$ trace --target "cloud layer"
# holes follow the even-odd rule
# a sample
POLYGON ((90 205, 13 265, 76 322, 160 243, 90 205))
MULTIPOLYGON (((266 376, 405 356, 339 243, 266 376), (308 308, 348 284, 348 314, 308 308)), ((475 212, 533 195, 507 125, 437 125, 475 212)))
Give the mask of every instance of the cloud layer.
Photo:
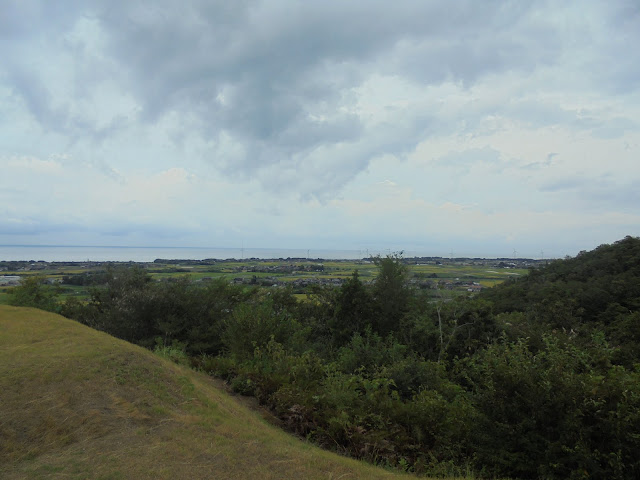
POLYGON ((499 255, 513 248, 533 254, 543 249, 561 256, 640 232, 640 163, 640 56, 632 46, 640 43, 640 8, 636 2, 549 2, 335 1, 322 2, 264 1, 53 2, 8 0, 0 10, 0 168, 0 243, 94 243, 228 246, 243 242, 257 246, 423 249, 439 255, 454 248, 481 255, 499 255))

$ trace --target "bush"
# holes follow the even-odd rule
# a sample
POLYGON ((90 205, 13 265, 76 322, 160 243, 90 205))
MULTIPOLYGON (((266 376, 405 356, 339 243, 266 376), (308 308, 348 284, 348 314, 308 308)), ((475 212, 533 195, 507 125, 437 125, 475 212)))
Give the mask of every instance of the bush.
POLYGON ((21 281, 19 286, 11 288, 7 292, 10 296, 8 302, 10 305, 17 306, 31 307, 53 312, 58 312, 60 308, 57 300, 60 292, 60 288, 58 284, 49 284, 46 278, 39 275, 24 277, 21 281))
POLYGON ((484 353, 460 363, 461 375, 469 381, 475 403, 481 415, 474 433, 477 465, 498 476, 557 478, 635 478, 629 472, 640 472, 640 462, 636 454, 640 449, 640 413, 640 386, 638 372, 630 372, 622 367, 608 366, 603 356, 613 353, 604 345, 595 345, 591 351, 562 342, 553 336, 545 335, 543 349, 534 354, 525 340, 495 344, 484 353))
POLYGON ((224 323, 222 341, 229 355, 238 360, 245 360, 252 357, 256 348, 265 347, 270 340, 286 345, 292 342, 301 325, 285 312, 275 312, 271 300, 265 300, 258 303, 246 303, 238 305, 224 323))
POLYGON ((185 366, 191 366, 191 362, 190 357, 185 353, 184 346, 174 345, 168 346, 159 344, 154 348, 154 353, 177 364, 185 366))

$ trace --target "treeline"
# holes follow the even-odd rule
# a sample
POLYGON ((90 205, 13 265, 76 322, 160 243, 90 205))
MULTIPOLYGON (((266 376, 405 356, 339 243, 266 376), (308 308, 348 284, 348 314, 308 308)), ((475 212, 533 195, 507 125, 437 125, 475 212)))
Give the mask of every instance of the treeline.
POLYGON ((447 298, 444 291, 437 299, 409 286, 407 267, 397 255, 376 259, 379 275, 371 285, 362 284, 356 271, 340 288, 313 288, 306 301, 297 301, 290 290, 253 288, 215 280, 204 285, 193 283, 186 277, 175 283, 154 282, 139 268, 107 269, 105 285, 92 287, 89 303, 71 299, 60 305, 49 288, 32 279, 14 290, 14 302, 52 309, 88 325, 141 345, 185 352, 196 367, 227 380, 237 392, 254 395, 273 411, 288 429, 324 447, 379 464, 431 475, 474 473, 481 477, 631 479, 640 476, 640 239, 631 237, 570 259, 555 262, 471 298, 447 298))

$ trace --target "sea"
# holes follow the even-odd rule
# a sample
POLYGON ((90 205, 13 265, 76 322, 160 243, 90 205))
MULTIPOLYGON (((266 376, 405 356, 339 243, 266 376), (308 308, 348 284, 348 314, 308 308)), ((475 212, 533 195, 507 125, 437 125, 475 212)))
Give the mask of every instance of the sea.
POLYGON ((70 246, 48 245, 0 245, 0 261, 86 262, 84 261, 103 262, 152 262, 157 259, 188 260, 219 259, 247 259, 251 258, 268 259, 304 258, 315 259, 359 259, 367 257, 370 252, 362 250, 297 249, 239 248, 173 247, 140 247, 118 246, 70 246))

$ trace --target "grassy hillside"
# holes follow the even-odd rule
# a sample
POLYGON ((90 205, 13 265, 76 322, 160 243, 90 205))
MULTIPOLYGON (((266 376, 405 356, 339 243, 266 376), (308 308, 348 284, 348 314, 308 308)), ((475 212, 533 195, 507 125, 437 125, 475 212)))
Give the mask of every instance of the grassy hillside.
POLYGON ((166 361, 145 350, 56 315, 34 309, 0 306, 0 477, 4 479, 43 478, 141 479, 220 478, 374 479, 392 477, 391 473, 323 451, 283 433, 216 387, 209 378, 166 361))

